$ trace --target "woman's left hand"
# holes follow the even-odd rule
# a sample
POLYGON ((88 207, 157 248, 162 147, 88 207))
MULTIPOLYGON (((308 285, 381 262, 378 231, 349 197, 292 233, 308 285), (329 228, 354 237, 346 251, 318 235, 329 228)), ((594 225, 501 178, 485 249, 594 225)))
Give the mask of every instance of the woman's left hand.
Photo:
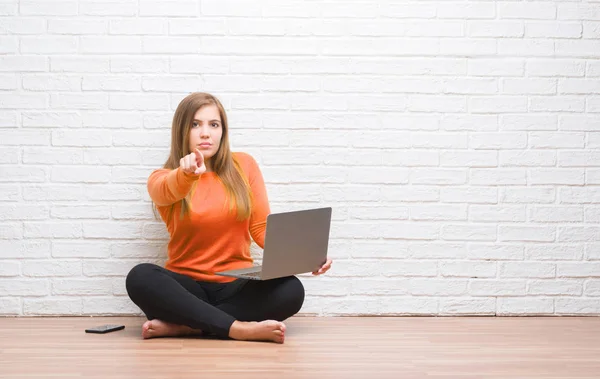
POLYGON ((328 258, 326 262, 323 264, 319 270, 312 272, 313 275, 319 275, 323 274, 329 270, 331 266, 332 262, 332 260, 328 258))

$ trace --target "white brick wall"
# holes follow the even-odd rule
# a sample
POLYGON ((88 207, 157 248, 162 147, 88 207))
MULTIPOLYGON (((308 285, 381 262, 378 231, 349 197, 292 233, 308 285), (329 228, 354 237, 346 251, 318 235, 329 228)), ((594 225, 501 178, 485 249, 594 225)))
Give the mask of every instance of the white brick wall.
POLYGON ((167 240, 163 224, 153 219, 144 180, 166 160, 170 141, 170 121, 177 103, 190 91, 208 91, 220 96, 230 115, 233 147, 253 154, 261 165, 274 211, 323 206, 334 207, 330 252, 335 266, 323 277, 300 276, 308 291, 303 314, 334 315, 376 314, 491 315, 600 315, 600 4, 597 0, 561 1, 364 1, 122 0, 1 0, 0 11, 0 315, 71 315, 140 314, 125 294, 124 279, 129 269, 139 262, 164 262, 167 240))

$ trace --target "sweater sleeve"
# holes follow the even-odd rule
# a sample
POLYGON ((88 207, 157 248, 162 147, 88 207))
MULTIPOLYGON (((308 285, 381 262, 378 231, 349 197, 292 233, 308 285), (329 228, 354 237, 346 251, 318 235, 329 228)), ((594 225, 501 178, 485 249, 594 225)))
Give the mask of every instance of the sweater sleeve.
POLYGON ((199 175, 192 174, 184 172, 179 168, 173 170, 167 169, 161 169, 153 171, 149 177, 147 185, 149 194, 153 202, 158 206, 168 206, 184 198, 190 190, 194 182, 198 181, 199 175))
POLYGON ((262 248, 264 248, 264 244, 266 229, 266 221, 267 217, 270 213, 270 207, 266 188, 262 174, 258 165, 254 158, 249 155, 245 154, 248 161, 248 178, 252 193, 252 209, 250 218, 249 229, 251 235, 254 241, 262 248))

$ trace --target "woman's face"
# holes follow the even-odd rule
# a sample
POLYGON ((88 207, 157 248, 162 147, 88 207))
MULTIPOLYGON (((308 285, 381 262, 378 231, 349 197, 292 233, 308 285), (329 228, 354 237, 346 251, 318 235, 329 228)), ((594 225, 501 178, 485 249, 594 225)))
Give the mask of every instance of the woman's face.
POLYGON ((194 152, 196 148, 201 152, 207 161, 216 154, 219 148, 223 131, 223 128, 218 108, 213 104, 201 107, 195 114, 189 134, 189 151, 194 152))

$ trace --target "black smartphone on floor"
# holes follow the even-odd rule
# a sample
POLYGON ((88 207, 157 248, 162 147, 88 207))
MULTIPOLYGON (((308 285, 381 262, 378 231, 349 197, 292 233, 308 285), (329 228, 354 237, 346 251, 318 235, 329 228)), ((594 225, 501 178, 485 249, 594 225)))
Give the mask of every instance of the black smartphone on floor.
POLYGON ((85 332, 88 333, 93 333, 102 334, 120 330, 124 329, 126 327, 123 325, 103 325, 95 327, 86 329, 85 332))

